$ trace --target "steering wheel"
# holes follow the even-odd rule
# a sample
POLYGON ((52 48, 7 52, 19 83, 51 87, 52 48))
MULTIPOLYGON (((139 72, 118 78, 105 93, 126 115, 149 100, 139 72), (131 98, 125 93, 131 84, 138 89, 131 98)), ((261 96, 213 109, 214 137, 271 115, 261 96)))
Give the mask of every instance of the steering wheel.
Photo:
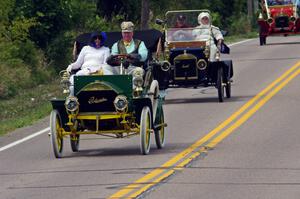
POLYGON ((175 31, 173 34, 173 40, 176 41, 184 41, 191 40, 191 39, 190 35, 186 32, 182 30, 177 30, 179 31, 175 31))
POLYGON ((130 65, 128 64, 133 64, 139 62, 141 57, 139 54, 132 53, 130 54, 118 54, 109 56, 107 60, 107 63, 112 66, 120 66, 122 62, 123 66, 127 67, 130 65))

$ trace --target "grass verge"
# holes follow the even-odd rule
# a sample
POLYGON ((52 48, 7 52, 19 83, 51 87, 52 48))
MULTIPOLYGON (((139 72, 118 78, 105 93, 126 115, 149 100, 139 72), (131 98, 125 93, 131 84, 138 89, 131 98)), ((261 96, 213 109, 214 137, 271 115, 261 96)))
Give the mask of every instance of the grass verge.
POLYGON ((257 32, 251 32, 246 34, 240 35, 234 35, 226 36, 225 39, 225 43, 228 44, 229 44, 241 41, 247 39, 253 38, 257 38, 258 36, 257 37, 257 32))
POLYGON ((37 87, 20 91, 18 95, 12 98, 5 100, 0 100, 0 136, 1 136, 18 128, 24 127, 32 124, 38 120, 47 116, 50 114, 52 108, 49 100, 54 97, 60 96, 62 92, 59 86, 59 80, 54 80, 46 84, 37 86, 37 87))

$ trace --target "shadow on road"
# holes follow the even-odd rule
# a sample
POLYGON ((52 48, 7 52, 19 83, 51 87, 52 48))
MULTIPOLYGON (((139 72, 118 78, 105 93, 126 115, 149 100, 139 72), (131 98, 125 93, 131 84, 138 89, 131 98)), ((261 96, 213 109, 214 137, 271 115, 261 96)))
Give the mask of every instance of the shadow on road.
POLYGON ((265 44, 268 46, 269 45, 296 45, 300 44, 300 42, 280 42, 276 43, 269 43, 265 44))
MULTIPOLYGON (((170 99, 166 99, 165 102, 166 105, 177 104, 185 104, 202 103, 219 103, 217 97, 204 97, 202 98, 186 98, 170 99)), ((255 96, 252 95, 250 96, 233 96, 230 98, 224 98, 224 102, 221 104, 226 103, 230 102, 247 101, 255 96)))

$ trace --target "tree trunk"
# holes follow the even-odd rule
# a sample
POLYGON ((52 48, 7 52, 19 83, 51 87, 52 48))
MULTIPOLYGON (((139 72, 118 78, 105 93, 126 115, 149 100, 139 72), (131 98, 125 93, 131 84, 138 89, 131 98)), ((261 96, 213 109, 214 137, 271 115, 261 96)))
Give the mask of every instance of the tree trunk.
POLYGON ((251 20, 253 16, 254 12, 253 7, 253 0, 247 0, 248 15, 248 18, 251 20))
POLYGON ((149 19, 149 15, 150 11, 149 6, 149 0, 142 0, 141 16, 141 30, 144 30, 149 28, 149 23, 148 25, 149 19))

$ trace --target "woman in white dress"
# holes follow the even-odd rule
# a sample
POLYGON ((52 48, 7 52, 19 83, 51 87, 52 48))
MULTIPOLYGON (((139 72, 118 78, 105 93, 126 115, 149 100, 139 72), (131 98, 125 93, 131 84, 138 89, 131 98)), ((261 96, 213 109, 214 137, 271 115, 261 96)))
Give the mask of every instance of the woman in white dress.
POLYGON ((198 20, 199 26, 198 26, 193 30, 192 35, 194 36, 195 40, 205 41, 208 43, 206 44, 210 46, 210 61, 215 61, 216 59, 216 54, 218 49, 221 49, 221 45, 224 39, 222 34, 218 27, 211 25, 211 18, 209 13, 207 12, 201 12, 198 16, 198 20), (217 45, 215 44, 215 40, 217 41, 217 45))
MULTIPOLYGON (((110 66, 106 63, 106 59, 110 56, 110 52, 109 48, 104 46, 104 43, 106 39, 106 34, 103 32, 95 32, 91 34, 90 44, 86 46, 84 46, 80 52, 76 61, 68 66, 66 70, 70 73, 73 70, 81 69, 75 73, 76 76, 83 75, 88 75, 99 72, 100 70, 105 75, 111 75, 112 71, 111 66, 110 66)), ((74 90, 73 86, 74 82, 74 73, 70 78, 71 87, 70 88, 70 95, 74 95, 74 90)))

